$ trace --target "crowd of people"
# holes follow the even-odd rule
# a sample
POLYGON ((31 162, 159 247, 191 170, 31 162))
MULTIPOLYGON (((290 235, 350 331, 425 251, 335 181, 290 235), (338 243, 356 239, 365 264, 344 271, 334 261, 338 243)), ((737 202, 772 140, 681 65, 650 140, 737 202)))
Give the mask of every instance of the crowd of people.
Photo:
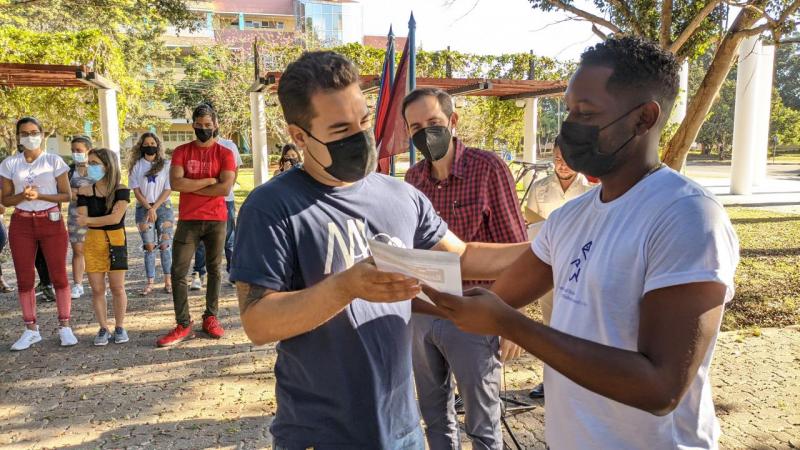
MULTIPOLYGON (((293 143, 283 147, 275 178, 250 192, 236 219, 232 193, 241 161, 235 145, 218 137, 217 113, 206 103, 197 107, 192 116, 196 139, 176 148, 168 162, 158 135, 145 132, 131 150, 126 187, 116 155, 81 136, 72 141, 73 165, 42 151, 42 124, 30 117, 16 123, 20 151, 0 163, 3 206, 13 207, 9 236, 25 330, 11 350, 24 350, 42 339, 37 327, 34 267, 44 266, 57 305, 61 346, 78 343, 69 325, 71 299, 83 295, 82 274, 87 273, 99 329, 94 345, 128 341, 125 328, 127 249, 124 221, 132 190, 136 201, 136 222, 144 248, 147 296, 155 287, 157 250, 160 256, 165 292, 172 293, 176 326, 156 341, 158 346, 174 345, 195 335, 186 297, 196 281, 208 283, 201 330, 212 339, 225 335, 217 317, 224 255, 229 282, 236 284, 242 328, 255 345, 278 342, 275 372, 278 410, 270 426, 275 450, 317 448, 460 449, 456 402, 464 403, 464 430, 475 449, 503 449, 500 390, 502 365, 525 350, 545 363, 547 444, 554 449, 610 448, 627 449, 717 448, 719 433, 707 376, 725 304, 731 299, 739 245, 723 207, 710 193, 658 161, 658 142, 678 90, 678 65, 674 56, 638 38, 613 37, 585 51, 565 93, 569 111, 554 148, 555 173, 535 183, 523 210, 508 166, 494 153, 469 146, 458 137, 459 115, 448 92, 433 88, 415 89, 403 100, 402 115, 414 144, 424 157, 400 180, 374 172, 378 155, 357 66, 336 52, 307 52, 285 69, 277 93, 293 143), (405 275, 379 271, 369 256, 369 239, 401 247, 450 252, 460 255, 464 295, 443 294, 405 275), (536 300, 543 306, 543 323, 528 318, 522 309, 536 300), (72 289, 66 276, 67 240, 73 246, 72 289), (106 279, 110 287, 115 322, 112 330, 107 316, 106 279), (169 196, 173 190, 181 193, 177 221, 169 196), (61 216, 61 203, 69 203, 68 230, 61 216), (187 281, 193 257, 195 279, 187 281)), ((530 395, 544 397, 543 383, 530 395)))

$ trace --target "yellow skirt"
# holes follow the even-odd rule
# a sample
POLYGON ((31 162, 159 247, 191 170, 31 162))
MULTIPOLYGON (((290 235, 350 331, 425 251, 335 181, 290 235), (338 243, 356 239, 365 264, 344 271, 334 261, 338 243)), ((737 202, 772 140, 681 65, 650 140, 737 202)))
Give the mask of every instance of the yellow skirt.
POLYGON ((84 243, 85 271, 88 273, 101 273, 110 272, 110 255, 109 242, 115 246, 119 246, 126 245, 126 239, 125 230, 121 228, 114 230, 106 230, 88 229, 84 243))

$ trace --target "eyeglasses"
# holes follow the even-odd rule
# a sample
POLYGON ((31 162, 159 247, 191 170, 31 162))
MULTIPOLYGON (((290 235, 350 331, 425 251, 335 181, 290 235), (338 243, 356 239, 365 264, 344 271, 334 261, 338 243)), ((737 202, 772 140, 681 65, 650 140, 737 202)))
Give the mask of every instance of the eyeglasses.
POLYGON ((32 131, 34 132, 19 132, 19 136, 20 138, 31 137, 37 137, 41 136, 41 132, 37 131, 32 131))

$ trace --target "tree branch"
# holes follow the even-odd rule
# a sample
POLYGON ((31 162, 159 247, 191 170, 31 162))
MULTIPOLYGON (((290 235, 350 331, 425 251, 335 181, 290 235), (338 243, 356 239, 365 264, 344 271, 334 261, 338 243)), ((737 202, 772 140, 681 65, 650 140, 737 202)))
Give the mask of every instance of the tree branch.
POLYGON ((603 18, 568 4, 567 4, 560 0, 545 0, 550 4, 558 8, 576 15, 593 23, 604 27, 610 30, 614 33, 621 33, 622 31, 620 28, 611 22, 603 18))
POLYGON ((721 2, 723 0, 712 0, 698 13, 676 39, 669 47, 669 51, 676 55, 680 51, 683 46, 692 36, 695 33, 702 23, 713 11, 721 2))
POLYGON ((672 18, 673 0, 663 0, 662 2, 661 21, 659 37, 659 43, 662 48, 669 48, 671 37, 672 18))
POLYGON ((767 23, 754 28, 738 31, 737 34, 747 37, 754 36, 766 31, 770 31, 774 34, 778 33, 778 29, 787 23, 789 19, 789 17, 800 9, 800 0, 794 0, 780 15, 777 19, 774 19, 768 15, 765 11, 749 4, 746 8, 754 11, 758 14, 761 14, 763 18, 767 20, 767 23))
POLYGON ((610 4, 611 2, 619 11, 626 20, 635 34, 641 37, 645 37, 643 30, 635 15, 626 3, 625 1, 617 0, 610 0, 610 4))
POLYGON ((608 35, 604 33, 598 28, 596 24, 592 24, 592 32, 599 37, 604 41, 608 39, 608 35))

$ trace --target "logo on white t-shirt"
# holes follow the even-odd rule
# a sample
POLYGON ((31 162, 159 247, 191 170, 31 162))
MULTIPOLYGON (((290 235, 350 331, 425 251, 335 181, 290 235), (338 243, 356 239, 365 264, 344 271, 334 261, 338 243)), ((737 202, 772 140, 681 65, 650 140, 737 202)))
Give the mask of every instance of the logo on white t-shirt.
POLYGON ((582 262, 584 262, 588 259, 588 255, 592 247, 593 241, 589 241, 589 242, 583 245, 581 249, 581 256, 571 261, 570 265, 574 267, 572 275, 569 277, 569 281, 573 281, 577 283, 580 275, 582 262))

